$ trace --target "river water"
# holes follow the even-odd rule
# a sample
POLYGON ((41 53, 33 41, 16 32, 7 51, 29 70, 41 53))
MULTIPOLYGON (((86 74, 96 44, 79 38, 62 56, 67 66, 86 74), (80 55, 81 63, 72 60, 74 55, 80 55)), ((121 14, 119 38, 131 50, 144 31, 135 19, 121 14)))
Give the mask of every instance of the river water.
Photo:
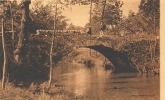
POLYGON ((86 67, 85 65, 81 64, 61 63, 60 65, 54 68, 53 73, 53 79, 56 80, 65 87, 66 91, 68 91, 76 94, 81 96, 86 100, 159 100, 160 98, 160 80, 159 76, 141 74, 139 73, 121 73, 115 74, 111 73, 111 70, 105 70, 104 67, 100 66, 86 67))

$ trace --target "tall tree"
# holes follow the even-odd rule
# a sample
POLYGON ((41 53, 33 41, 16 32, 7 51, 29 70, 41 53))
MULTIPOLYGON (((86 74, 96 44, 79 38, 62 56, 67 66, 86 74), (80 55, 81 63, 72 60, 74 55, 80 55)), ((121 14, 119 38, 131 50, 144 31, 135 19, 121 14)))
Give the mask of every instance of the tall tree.
POLYGON ((7 17, 8 18, 10 18, 11 15, 10 10, 10 4, 9 6, 10 0, 9 2, 7 1, 0 1, 1 8, 1 12, 2 18, 1 17, 2 23, 2 28, 1 26, 2 30, 1 29, 2 33, 2 41, 3 55, 4 55, 3 58, 4 60, 3 65, 3 69, 2 84, 2 89, 5 89, 5 84, 7 80, 7 72, 8 62, 7 64, 8 61, 7 56, 6 41, 5 36, 6 26, 5 28, 6 24, 5 26, 6 22, 7 17))
POLYGON ((15 50, 14 51, 14 57, 16 61, 16 63, 20 65, 24 63, 25 61, 26 51, 28 43, 29 30, 29 26, 31 19, 29 15, 29 5, 31 4, 31 0, 22 0, 21 3, 21 10, 22 14, 21 25, 21 29, 19 34, 18 35, 19 38, 18 43, 15 50))
POLYGON ((160 20, 160 0, 141 0, 141 2, 139 7, 139 11, 141 14, 142 12, 145 17, 144 19, 148 22, 148 27, 146 27, 150 29, 150 33, 156 34, 156 30, 159 30, 160 24, 159 26, 160 20))
MULTIPOLYGON (((32 25, 31 29, 33 33, 38 29, 51 30, 54 28, 54 5, 52 4, 56 4, 52 1, 53 2, 49 2, 46 4, 44 4, 44 2, 40 0, 35 0, 37 1, 33 2, 33 5, 31 11, 32 21, 32 25)), ((65 29, 67 26, 67 22, 68 20, 65 15, 64 17, 62 14, 61 8, 59 6, 57 9, 57 25, 56 29, 65 29)))
POLYGON ((122 10, 120 8, 122 7, 123 3, 121 1, 115 0, 106 0, 108 1, 102 0, 100 3, 100 1, 95 3, 95 7, 93 13, 93 22, 95 22, 95 20, 99 22, 97 26, 102 26, 100 25, 101 23, 102 22, 107 25, 109 25, 113 28, 115 27, 113 26, 118 26, 121 20, 122 14, 122 10))
POLYGON ((139 11, 146 17, 145 19, 148 23, 148 28, 147 26, 149 33, 150 34, 154 34, 155 36, 155 42, 153 46, 152 45, 151 40, 150 43, 151 61, 154 62, 155 62, 155 52, 157 51, 155 51, 157 40, 157 36, 159 35, 160 25, 159 26, 160 22, 160 0, 141 0, 141 2, 139 8, 140 8, 139 11))

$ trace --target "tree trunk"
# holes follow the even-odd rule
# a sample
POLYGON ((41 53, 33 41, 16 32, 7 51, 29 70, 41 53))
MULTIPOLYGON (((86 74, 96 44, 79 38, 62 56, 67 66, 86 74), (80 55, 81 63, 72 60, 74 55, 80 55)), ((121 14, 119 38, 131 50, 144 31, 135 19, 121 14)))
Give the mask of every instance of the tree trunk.
POLYGON ((14 20, 12 16, 12 48, 14 51, 14 20))
POLYGON ((103 23, 105 9, 106 4, 106 0, 104 0, 103 3, 103 8, 101 18, 101 20, 103 23))
POLYGON ((155 26, 156 22, 155 18, 156 20, 155 15, 155 11, 154 14, 154 32, 155 38, 154 36, 155 40, 154 38, 154 43, 153 56, 153 60, 155 63, 156 53, 155 55, 156 51, 157 40, 156 29, 156 24, 155 26))
POLYGON ((5 89, 5 84, 7 76, 7 58, 6 49, 5 38, 4 34, 5 36, 5 20, 6 19, 2 18, 2 41, 3 51, 4 57, 3 70, 2 84, 2 89, 5 89))
POLYGON ((105 24, 104 23, 103 18, 104 20, 104 15, 106 3, 106 0, 103 0, 103 7, 101 17, 101 31, 100 29, 102 36, 104 32, 103 33, 103 28, 105 24))
POLYGON ((29 31, 28 33, 29 29, 29 24, 30 20, 29 11, 29 6, 31 2, 31 0, 22 0, 21 8, 22 12, 21 26, 21 30, 19 34, 18 35, 19 38, 18 43, 15 50, 14 51, 14 56, 16 63, 20 65, 24 63, 25 62, 26 48, 28 42, 28 38, 29 34, 28 35, 29 31))
POLYGON ((47 93, 49 91, 51 86, 52 80, 52 75, 53 71, 52 73, 53 69, 53 63, 52 58, 53 60, 53 54, 54 42, 56 30, 56 26, 57 12, 57 2, 56 4, 55 12, 54 19, 54 29, 51 43, 50 52, 50 68, 49 77, 48 88, 47 93))

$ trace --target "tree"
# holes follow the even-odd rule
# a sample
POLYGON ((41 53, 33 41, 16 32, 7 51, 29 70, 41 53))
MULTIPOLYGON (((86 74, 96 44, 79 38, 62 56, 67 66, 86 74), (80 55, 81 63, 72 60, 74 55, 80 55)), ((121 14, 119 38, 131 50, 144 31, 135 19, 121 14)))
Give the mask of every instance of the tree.
POLYGON ((7 80, 8 70, 8 59, 7 55, 6 42, 5 36, 6 28, 6 24, 5 26, 6 22, 6 19, 10 18, 11 16, 10 1, 0 1, 0 4, 2 8, 1 10, 1 14, 2 18, 1 17, 2 23, 2 28, 1 26, 2 30, 1 28, 2 34, 2 42, 3 54, 3 58, 4 62, 3 63, 3 68, 2 83, 2 89, 5 89, 5 84, 7 80))
POLYGON ((5 36, 4 37, 5 33, 5 18, 2 18, 2 42, 3 50, 4 58, 3 67, 3 71, 2 84, 2 89, 6 88, 5 87, 6 80, 7 76, 7 56, 6 49, 5 36))
POLYGON ((148 23, 148 28, 147 26, 149 33, 150 34, 154 34, 155 36, 155 40, 154 47, 151 46, 151 42, 150 40, 150 44, 151 60, 153 62, 155 62, 155 52, 157 51, 155 51, 157 40, 156 38, 158 37, 156 36, 160 34, 158 32, 160 31, 156 31, 160 29, 160 24, 159 26, 160 22, 160 0, 141 0, 141 2, 139 8, 139 12, 140 12, 146 17, 145 19, 148 23))
MULTIPOLYGON (((121 27, 123 25, 124 25, 123 29, 131 33, 138 33, 142 34, 146 33, 152 36, 153 37, 154 35, 154 41, 149 39, 148 41, 149 45, 149 48, 148 53, 150 57, 149 63, 151 63, 154 67, 156 59, 156 49, 159 50, 159 44, 158 46, 159 41, 157 41, 157 37, 159 34, 160 12, 160 1, 158 0, 141 0, 138 13, 136 15, 134 12, 130 11, 128 17, 122 21, 121 27)), ((145 56, 147 57, 148 55, 146 54, 145 56)), ((146 38, 148 38, 147 36, 146 38)))
MULTIPOLYGON (((49 4, 44 4, 43 1, 39 0, 36 0, 33 5, 31 11, 31 15, 33 20, 32 21, 32 25, 31 29, 34 34, 36 30, 39 29, 48 30, 52 30, 54 26, 54 13, 55 11, 51 9, 54 9, 54 5, 52 4, 56 4, 53 1, 48 3, 49 4)), ((62 15, 61 8, 57 8, 57 25, 56 29, 65 29, 67 27, 67 23, 68 19, 64 16, 62 15)))
POLYGON ((128 17, 122 21, 122 24, 120 24, 120 28, 121 26, 122 28, 123 29, 130 33, 134 34, 138 32, 146 31, 146 28, 144 28, 148 26, 146 24, 148 23, 144 21, 144 19, 143 15, 139 13, 135 14, 133 11, 129 11, 128 17))
MULTIPOLYGON (((101 27, 101 23, 103 23, 107 25, 109 25, 113 28, 115 28, 114 26, 118 27, 119 24, 121 20, 122 14, 122 10, 120 8, 122 7, 123 3, 121 1, 115 0, 102 0, 104 1, 95 3, 95 6, 93 16, 93 22, 97 21, 98 23, 99 21, 98 25, 100 24, 101 27)), ((102 27, 98 28, 100 29, 102 27)))
POLYGON ((19 38, 18 43, 15 50, 14 51, 14 57, 16 61, 17 64, 22 65, 25 61, 26 63, 25 59, 27 46, 28 44, 29 29, 29 25, 31 21, 31 19, 29 15, 29 6, 31 2, 31 0, 22 0, 21 5, 22 18, 21 21, 21 29, 19 34, 18 35, 19 38))
POLYGON ((72 24, 74 23, 70 23, 67 29, 70 30, 75 30, 76 28, 77 27, 72 24))
MULTIPOLYGON (((51 1, 50 4, 45 5, 47 6, 42 5, 41 4, 40 9, 36 10, 35 8, 34 13, 35 11, 36 15, 40 14, 43 16, 37 16, 41 18, 40 20, 39 18, 39 21, 41 21, 41 25, 44 25, 48 28, 45 29, 49 29, 50 26, 50 29, 53 29, 53 33, 51 42, 50 51, 49 59, 50 63, 49 68, 50 66, 49 71, 49 78, 47 90, 46 92, 48 92, 50 89, 52 81, 53 61, 53 53, 54 45, 55 35, 57 28, 61 29, 66 28, 67 24, 66 23, 67 20, 66 20, 65 16, 57 16, 62 13, 61 12, 61 11, 58 10, 58 4, 61 3, 60 0, 56 0, 58 1, 51 1), (53 13, 51 9, 52 9, 55 8, 55 10, 53 13), (43 20, 44 20, 47 21, 43 24, 42 23, 43 20), (44 18, 43 19, 42 21, 41 19, 44 18), (51 4, 56 4, 54 5, 51 4)), ((39 5, 40 4, 37 4, 42 2, 40 1, 39 0, 36 4, 37 8, 39 5)))
POLYGON ((139 7, 139 11, 136 15, 134 12, 130 11, 128 16, 124 23, 125 27, 126 30, 131 32, 134 33, 139 32, 143 32, 141 31, 151 34, 159 35, 157 34, 160 34, 155 31, 158 30, 159 30, 159 23, 160 15, 159 0, 141 0, 141 2, 139 7))
POLYGON ((159 26, 160 20, 160 0, 141 0, 141 2, 139 8, 139 12, 143 14, 145 16, 144 20, 145 19, 148 23, 149 24, 147 28, 149 28, 150 31, 148 32, 155 34, 159 34, 157 33, 156 33, 156 29, 159 29, 160 25, 159 26))

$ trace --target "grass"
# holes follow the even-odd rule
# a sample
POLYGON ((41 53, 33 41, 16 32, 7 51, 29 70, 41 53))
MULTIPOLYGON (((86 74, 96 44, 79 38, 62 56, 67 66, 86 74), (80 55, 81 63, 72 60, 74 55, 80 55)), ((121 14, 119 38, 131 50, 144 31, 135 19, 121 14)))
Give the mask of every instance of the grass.
MULTIPOLYGON (((9 85, 8 83, 5 89, 6 90, 2 90, 0 87, 0 100, 72 100, 76 99, 74 100, 80 100, 84 98, 81 96, 76 95, 73 93, 71 93, 67 91, 65 91, 65 87, 62 86, 57 83, 52 84, 52 85, 51 89, 49 93, 45 93, 43 89, 43 84, 37 85, 39 84, 33 84, 33 82, 29 88, 26 88, 14 87, 14 85, 10 83, 9 85)), ((1 86, 1 82, 0 84, 1 86)))

